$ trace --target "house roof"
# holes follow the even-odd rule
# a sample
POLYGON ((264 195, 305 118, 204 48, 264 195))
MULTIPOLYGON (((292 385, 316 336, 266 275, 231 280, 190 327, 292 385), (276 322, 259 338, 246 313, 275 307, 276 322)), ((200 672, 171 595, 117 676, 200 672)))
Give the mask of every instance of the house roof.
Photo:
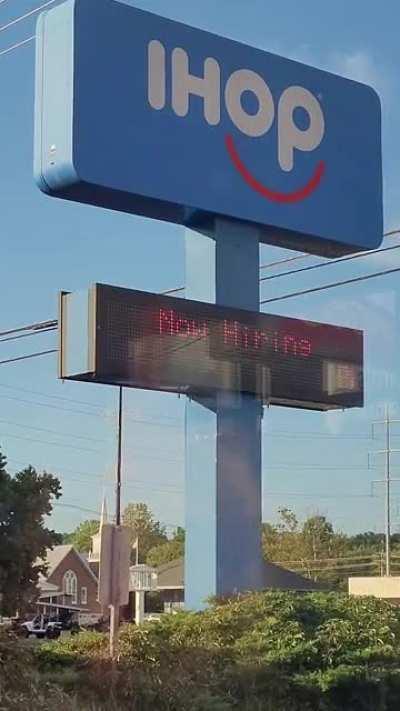
POLYGON ((87 559, 75 549, 73 545, 69 544, 56 546, 52 549, 47 549, 46 554, 46 558, 41 562, 45 562, 48 566, 46 575, 48 579, 55 571, 69 553, 72 551, 96 582, 97 582, 97 577, 89 565, 87 559))
POLYGON ((71 544, 57 546, 52 549, 47 549, 46 554, 45 562, 48 566, 47 571, 47 577, 49 577, 63 560, 74 548, 71 544))
POLYGON ((161 565, 157 569, 157 578, 158 576, 157 585, 158 589, 184 589, 184 563, 183 558, 161 565))
MULTIPOLYGON (((265 562, 264 567, 264 583, 265 589, 271 589, 290 590, 300 592, 320 590, 326 589, 326 586, 308 579, 291 571, 269 562, 265 562)), ((184 562, 182 558, 162 565, 157 568, 158 578, 158 590, 175 589, 184 589, 184 562)))
POLYGON ((39 591, 40 590, 42 595, 43 594, 50 593, 59 591, 59 587, 58 586, 48 582, 46 578, 40 574, 38 582, 39 591))

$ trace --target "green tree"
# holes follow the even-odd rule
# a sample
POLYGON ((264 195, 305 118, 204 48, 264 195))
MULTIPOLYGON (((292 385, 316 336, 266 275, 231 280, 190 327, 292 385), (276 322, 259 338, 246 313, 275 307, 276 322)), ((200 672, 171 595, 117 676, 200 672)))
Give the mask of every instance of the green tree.
MULTIPOLYGON (((153 514, 147 505, 143 503, 129 503, 123 511, 122 520, 123 524, 130 529, 130 542, 133 547, 138 540, 138 546, 139 562, 145 562, 150 549, 162 544, 168 542, 165 529, 160 522, 156 520, 153 514)), ((133 562, 136 558, 136 555, 133 551, 132 556, 133 562)))
POLYGON ((39 575, 46 573, 46 565, 36 563, 45 556, 46 550, 60 542, 60 536, 45 526, 45 517, 51 514, 53 501, 61 496, 61 486, 59 480, 51 474, 44 472, 40 475, 31 465, 12 476, 6 471, 6 458, 0 453, 0 586, 2 611, 6 614, 14 614, 16 610, 22 610, 36 597, 39 575))
POLYGON ((97 520, 86 520, 79 525, 75 530, 70 533, 63 535, 63 543, 67 543, 72 545, 80 552, 90 552, 92 545, 92 537, 98 533, 100 526, 100 522, 97 520))
POLYGON ((307 519, 304 523, 302 531, 305 547, 310 557, 316 560, 318 559, 332 557, 333 553, 335 535, 332 524, 327 520, 325 516, 315 515, 307 519))
MULTIPOLYGON (((331 523, 323 516, 318 514, 310 517, 301 525, 296 516, 291 510, 284 508, 279 510, 279 521, 275 524, 264 524, 262 531, 262 544, 264 556, 269 561, 281 563, 285 567, 336 587, 341 588, 347 583, 347 578, 352 569, 352 562, 351 557, 354 552, 348 538, 344 535, 335 531, 331 523)), ((364 562, 368 563, 371 561, 367 558, 364 562)))
POLYGON ((146 562, 153 567, 157 567, 161 565, 183 557, 184 556, 185 536, 185 530, 179 526, 173 538, 162 544, 151 548, 148 553, 146 562))
POLYGON ((278 522, 275 524, 264 523, 262 529, 262 545, 264 556, 267 560, 278 562, 293 561, 302 561, 306 556, 303 538, 301 534, 300 525, 296 515, 290 510, 286 508, 281 508, 278 510, 279 516, 278 522))

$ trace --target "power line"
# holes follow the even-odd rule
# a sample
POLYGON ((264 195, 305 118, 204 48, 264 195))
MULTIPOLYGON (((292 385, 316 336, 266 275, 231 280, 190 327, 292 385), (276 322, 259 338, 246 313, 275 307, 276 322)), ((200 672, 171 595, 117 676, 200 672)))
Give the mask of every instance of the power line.
POLYGON ((0 438, 7 438, 7 437, 21 440, 26 441, 54 446, 63 448, 72 449, 76 451, 83 451, 98 454, 102 453, 100 451, 88 448, 77 447, 73 445, 63 444, 35 438, 25 437, 21 435, 18 435, 6 433, 0 433, 0 438))
POLYGON ((346 434, 335 434, 314 432, 298 431, 294 433, 286 431, 272 430, 264 432, 270 437, 283 438, 300 438, 331 439, 333 440, 338 439, 346 439, 350 440, 357 439, 361 440, 366 439, 373 439, 372 435, 362 433, 346 434))
POLYGON ((309 254, 300 254, 302 255, 295 256, 288 258, 282 259, 272 262, 264 264, 260 266, 260 270, 270 268, 281 265, 282 264, 289 263, 294 261, 308 259, 313 257, 313 255, 309 254))
POLYGON ((34 40, 35 40, 35 35, 33 35, 4 49, 0 51, 0 56, 3 56, 29 43, 34 40))
POLYGON ((49 329, 37 330, 28 333, 24 333, 17 335, 8 336, 5 338, 0 338, 0 343, 8 342, 17 340, 33 336, 39 335, 57 330, 56 328, 47 328, 49 329))
MULTIPOLYGON (((104 412, 92 412, 72 408, 60 407, 60 406, 48 403, 42 403, 37 401, 29 400, 8 395, 1 396, 5 399, 25 404, 57 410, 58 411, 85 415, 95 417, 101 417, 104 421, 107 417, 104 412)), ((141 419, 136 419, 129 416, 129 420, 136 423, 154 426, 176 427, 169 423, 167 423, 141 419)), ((68 402, 81 402, 71 400, 64 398, 68 402)), ((101 407, 99 406, 89 405, 93 407, 101 407)), ((0 387, 6 387, 8 386, 0 385, 0 387)), ((34 391, 25 391, 29 393, 34 391)), ((14 390, 18 388, 10 388, 14 390)), ((46 395, 44 397, 52 397, 46 395)))
POLYGON ((24 20, 36 14, 47 7, 55 3, 58 0, 48 0, 48 1, 28 12, 23 15, 16 18, 4 25, 0 26, 0 32, 4 31, 24 20))
POLYGON ((261 300, 260 305, 284 300, 329 289, 351 284, 400 272, 400 267, 386 270, 384 270, 367 275, 346 280, 335 282, 317 287, 290 293, 277 297, 261 300))
POLYGON ((339 258, 334 260, 312 265, 298 269, 283 272, 260 278, 260 282, 262 282, 288 276, 313 270, 331 266, 345 262, 394 250, 400 249, 400 245, 388 246, 390 247, 381 248, 367 252, 363 252, 339 258))
MULTIPOLYGON (((51 465, 36 464, 36 468, 54 472, 59 476, 65 477, 65 482, 72 481, 76 482, 83 481, 93 484, 97 481, 101 481, 108 486, 114 486, 113 482, 107 483, 107 478, 112 476, 111 472, 106 472, 102 475, 89 472, 80 472, 63 466, 61 469, 56 465, 51 465), (65 474, 64 469, 70 473, 65 474), (71 472, 74 476, 74 478, 70 476, 71 472)), ((165 484, 165 482, 150 482, 150 484, 154 490, 166 493, 182 493, 183 489, 177 484, 165 484)), ((135 486, 136 483, 145 487, 149 485, 149 480, 135 480, 135 483, 132 480, 128 479, 128 484, 130 481, 130 486, 135 486)), ((14 463, 26 467, 26 462, 12 458, 6 462, 9 463, 14 463)))
POLYGON ((51 350, 50 350, 39 352, 34 353, 22 356, 12 358, 0 361, 0 365, 26 360, 49 354, 56 353, 59 351, 57 349, 53 349, 51 350))
MULTIPOLYGON (((318 268, 329 266, 354 259, 370 256, 380 253, 398 249, 400 249, 400 245, 393 245, 395 246, 386 247, 359 253, 347 256, 299 269, 260 278, 260 282, 318 268)), ((39 331, 44 330, 56 330, 59 322, 55 319, 42 322, 39 322, 9 330, 0 332, 0 337, 29 330, 39 331)), ((314 255, 299 255, 297 256, 272 262, 260 266, 260 269, 272 268, 272 267, 297 260, 311 257, 314 255)), ((392 270, 387 270, 378 273, 356 278, 356 280, 368 279, 387 274, 392 273, 392 270)), ((185 290, 185 287, 178 287, 161 292, 163 296, 185 290)), ((399 228, 391 231, 384 233, 384 237, 394 236, 400 233, 399 228)), ((325 288, 333 288, 333 285, 326 285, 321 287, 318 287, 314 290, 321 290, 325 288)), ((336 282, 338 286, 344 284, 351 283, 351 280, 340 282, 336 282)), ((275 297, 277 299, 289 298, 289 294, 282 297, 275 297)), ((259 303, 266 303, 271 300, 264 300, 259 303)))
POLYGON ((9 425, 21 428, 55 435, 64 437, 80 439, 85 441, 89 441, 99 443, 104 443, 104 439, 96 438, 85 435, 74 434, 70 432, 66 432, 48 429, 47 428, 37 427, 23 423, 19 423, 12 421, 0 419, 0 423, 9 425))
POLYGON ((293 572, 311 572, 309 573, 318 572, 322 572, 326 571, 333 572, 345 572, 348 574, 353 571, 362 568, 370 567, 378 565, 380 561, 372 561, 369 563, 356 564, 345 566, 322 567, 322 568, 306 566, 302 568, 292 568, 293 572))
POLYGON ((99 516, 100 518, 101 514, 99 511, 92 509, 82 507, 78 505, 73 504, 64 502, 64 503, 55 502, 51 504, 53 507, 70 508, 78 510, 87 513, 93 513, 99 516))
POLYGON ((9 400, 25 404, 34 405, 39 407, 43 407, 63 412, 68 412, 76 414, 81 414, 89 416, 105 418, 103 414, 95 412, 90 412, 82 410, 61 407, 47 403, 42 403, 35 401, 31 401, 7 395, 4 395, 3 398, 9 400))
POLYGON ((53 319, 53 320, 42 321, 27 325, 3 331, 0 332, 0 337, 11 335, 16 333, 20 333, 26 331, 40 331, 43 329, 57 328, 58 324, 58 321, 53 319))
POLYGON ((332 558, 299 559, 296 560, 274 561, 277 565, 299 565, 316 564, 330 562, 340 562, 349 560, 351 561, 355 561, 367 559, 376 559, 380 560, 381 557, 380 554, 375 552, 376 553, 368 553, 362 556, 343 556, 332 558))
POLYGON ((32 390, 15 386, 7 385, 3 383, 0 383, 0 388, 8 389, 30 394, 37 395, 50 399, 54 399, 67 402, 75 403, 92 407, 97 408, 102 408, 102 406, 96 403, 92 403, 88 402, 56 395, 44 393, 40 391, 32 390))

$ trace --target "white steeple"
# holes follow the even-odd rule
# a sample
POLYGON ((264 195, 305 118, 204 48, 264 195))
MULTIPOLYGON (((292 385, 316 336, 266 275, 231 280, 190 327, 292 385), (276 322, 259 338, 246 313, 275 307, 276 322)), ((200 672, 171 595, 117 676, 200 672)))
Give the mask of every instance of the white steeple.
POLYGON ((105 495, 103 495, 102 505, 101 509, 100 528, 98 533, 92 536, 92 549, 89 555, 89 561, 100 561, 101 533, 101 529, 103 525, 108 523, 107 503, 105 495))
POLYGON ((101 512, 100 527, 104 524, 108 523, 107 503, 106 498, 107 497, 103 496, 101 512))

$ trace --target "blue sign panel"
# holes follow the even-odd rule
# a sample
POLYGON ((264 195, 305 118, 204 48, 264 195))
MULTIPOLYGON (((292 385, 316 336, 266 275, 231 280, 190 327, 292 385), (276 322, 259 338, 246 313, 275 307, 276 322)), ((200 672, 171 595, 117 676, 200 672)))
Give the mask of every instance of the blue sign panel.
POLYGON ((35 170, 38 183, 44 192, 64 198, 197 227, 210 223, 216 214, 259 225, 261 241, 329 256, 378 247, 382 239, 381 117, 379 98, 370 87, 157 16, 111 0, 70 0, 42 15, 38 26, 35 170))

